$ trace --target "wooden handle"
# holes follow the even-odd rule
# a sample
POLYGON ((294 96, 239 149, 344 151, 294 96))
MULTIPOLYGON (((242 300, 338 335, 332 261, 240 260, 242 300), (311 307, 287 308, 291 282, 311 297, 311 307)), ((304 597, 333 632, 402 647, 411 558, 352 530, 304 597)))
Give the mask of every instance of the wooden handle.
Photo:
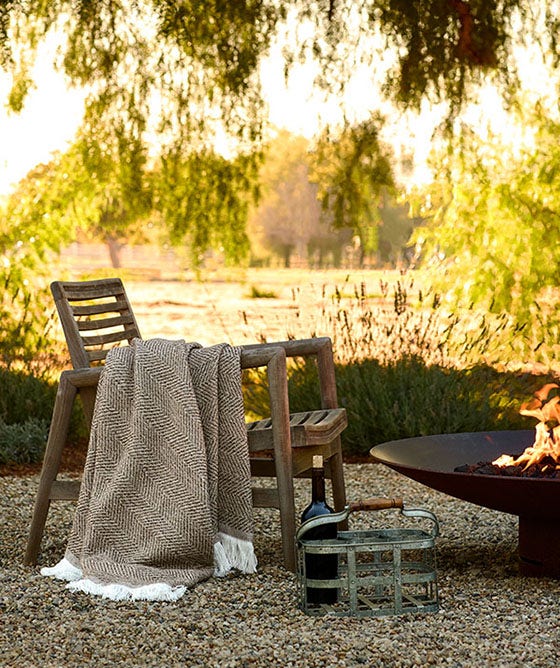
POLYGON ((376 497, 349 503, 349 508, 350 512, 361 511, 377 510, 393 508, 403 508, 403 498, 392 498, 376 497))

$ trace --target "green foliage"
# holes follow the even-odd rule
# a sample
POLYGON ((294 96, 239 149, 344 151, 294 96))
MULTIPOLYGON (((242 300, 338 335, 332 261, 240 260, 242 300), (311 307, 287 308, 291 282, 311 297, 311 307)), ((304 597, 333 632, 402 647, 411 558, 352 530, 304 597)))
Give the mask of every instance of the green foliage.
POLYGON ((259 299, 257 298, 276 299, 277 295, 274 291, 268 290, 264 290, 260 288, 255 286, 251 286, 249 296, 250 298, 259 299))
POLYGON ((432 282, 436 289, 451 289, 462 304, 472 304, 495 313, 505 312, 513 317, 518 326, 527 323, 530 330, 537 328, 553 342, 558 325, 556 309, 550 308, 560 269, 560 154, 559 147, 560 125, 537 109, 525 123, 536 128, 534 144, 515 152, 504 147, 497 137, 491 136, 484 143, 475 133, 464 131, 461 149, 439 157, 440 167, 437 180, 422 195, 420 213, 431 218, 429 223, 415 230, 414 241, 422 247, 424 266, 432 268, 432 282))
POLYGON ((40 461, 45 447, 56 389, 55 384, 26 372, 11 370, 0 367, 0 464, 15 463, 28 463, 40 461))
POLYGON ((8 102, 7 102, 9 109, 16 113, 20 113, 23 109, 25 102, 25 100, 30 90, 35 87, 33 80, 30 77, 27 72, 23 71, 16 76, 8 97, 8 102))
MULTIPOLYGON (((555 9, 545 6, 535 9, 523 0, 403 2, 399 0, 369 0, 309 3, 296 0, 201 3, 196 0, 89 0, 85 2, 31 0, 16 3, 11 0, 0 5, 0 63, 15 76, 9 102, 14 111, 23 108, 37 48, 48 31, 56 28, 65 33, 56 60, 71 82, 88 90, 86 112, 78 143, 58 176, 65 175, 75 192, 72 200, 75 216, 92 232, 117 245, 123 237, 141 233, 154 196, 174 243, 188 243, 196 263, 208 248, 223 248, 228 260, 237 261, 247 257, 248 245, 244 227, 256 177, 254 148, 262 138, 266 110, 261 97, 259 67, 273 39, 284 30, 297 35, 283 46, 287 77, 294 62, 310 59, 319 64, 317 80, 332 93, 341 93, 355 68, 368 63, 400 104, 418 107, 424 98, 450 100, 451 115, 467 100, 473 84, 491 71, 508 95, 515 80, 510 54, 520 34, 539 41, 544 28, 558 57, 555 9), (212 153, 224 133, 229 141, 228 150, 239 157, 229 162, 212 153), (148 156, 163 155, 155 185, 148 177, 148 156), (282 22, 289 14, 307 37, 282 22), (376 68, 380 61, 390 64, 387 75, 376 68), (388 46, 395 59, 392 67, 384 49, 388 46)), ((377 139, 378 119, 370 119, 332 141, 325 136, 319 156, 324 172, 317 181, 328 207, 327 223, 355 229, 365 254, 377 249, 379 217, 376 208, 382 187, 392 185, 387 155, 377 139)), ((56 182, 55 189, 60 221, 69 221, 65 184, 56 182)), ((290 244, 283 239, 284 253, 289 263, 290 244)), ((313 248, 321 258, 324 248, 317 243, 313 248)))
MULTIPOLYGON (((271 32, 280 13, 273 5, 262 0, 238 3, 214 2, 210 4, 191 0, 179 3, 169 0, 89 0, 85 2, 31 0, 24 3, 16 3, 0 13, 0 26, 10 18, 17 31, 12 31, 12 38, 30 61, 37 45, 37 38, 55 26, 62 27, 68 40, 61 47, 61 64, 72 82, 91 89, 89 105, 96 117, 98 126, 110 128, 115 119, 120 118, 126 127, 142 118, 162 127, 167 134, 186 127, 191 138, 199 137, 214 123, 208 118, 219 118, 247 141, 258 126, 255 108, 255 72, 259 56, 267 48, 271 32)), ((10 53, 15 45, 6 40, 0 28, 1 45, 10 53)))
MULTIPOLYGON (((193 150, 201 150, 200 138, 215 135, 221 121, 247 143, 260 135, 263 109, 257 70, 275 35, 288 30, 291 34, 283 49, 287 76, 293 64, 312 59, 318 67, 317 83, 335 94, 343 90, 357 68, 367 63, 398 103, 419 108, 423 99, 448 100, 453 114, 466 102, 473 86, 489 73, 507 94, 517 82, 511 56, 512 46, 524 38, 551 48, 558 61, 557 8, 548 2, 537 6, 524 0, 413 0, 353 0, 311 3, 301 0, 218 2, 159 0, 89 0, 85 2, 30 0, 24 3, 8 1, 0 6, 0 63, 17 71, 22 63, 31 64, 40 38, 54 26, 62 26, 68 41, 61 45, 62 66, 72 82, 90 88, 100 126, 109 126, 113 119, 151 118, 166 133, 191 137, 193 150), (379 63, 388 61, 388 72, 378 69, 379 63), (388 47, 394 57, 393 63, 384 53, 388 47), (295 24, 282 23, 288 14, 295 24)), ((22 95, 15 95, 20 106, 22 95)))
POLYGON ((249 244, 246 232, 246 223, 249 205, 256 195, 254 184, 259 155, 253 153, 240 154, 229 161, 211 150, 195 153, 183 153, 178 145, 162 155, 160 165, 155 175, 156 207, 163 217, 172 242, 176 244, 186 243, 194 266, 199 266, 204 252, 211 248, 222 251, 230 263, 242 263, 248 255, 249 244))
POLYGON ((50 421, 57 388, 56 383, 33 374, 19 370, 12 370, 0 367, 0 420, 6 424, 25 423, 31 416, 41 421, 50 421))
MULTIPOLYGON (((35 359, 32 370, 21 370, 0 366, 0 464, 23 463, 33 463, 41 460, 46 442, 58 385, 56 381, 51 377, 52 367, 41 368, 39 359, 35 359)), ((70 442, 84 437, 88 434, 84 415, 79 402, 74 408, 71 420, 69 438, 70 442)))
POLYGON ((88 108, 85 122, 75 142, 62 158, 62 168, 72 191, 72 210, 74 225, 81 228, 88 237, 107 243, 121 243, 131 240, 145 240, 144 229, 147 218, 152 210, 152 193, 150 176, 147 172, 146 148, 142 140, 144 129, 142 118, 126 125, 122 118, 115 119, 111 129, 96 125, 96 115, 88 108))
POLYGON ((47 290, 28 291, 25 285, 23 289, 15 291, 5 290, 2 294, 0 302, 0 317, 2 321, 2 328, 0 332, 0 365, 10 368, 19 368, 23 365, 41 371, 46 363, 53 360, 55 354, 54 345, 50 334, 51 324, 51 311, 45 307, 47 296, 47 290))
POLYGON ((313 160, 314 166, 311 179, 318 184, 319 189, 318 196, 328 217, 335 228, 350 228, 359 239, 363 255, 369 255, 378 249, 378 236, 377 229, 381 222, 379 208, 386 190, 393 187, 393 177, 391 167, 389 149, 381 144, 378 135, 381 119, 376 117, 355 126, 346 128, 338 136, 332 137, 328 131, 319 139, 313 160))
POLYGON ((74 223, 69 212, 72 201, 68 176, 61 167, 61 158, 57 155, 49 165, 38 165, 18 185, 0 209, 0 283, 2 290, 0 301, 0 316, 2 323, 0 334, 0 365, 11 365, 39 358, 44 359, 53 351, 49 333, 52 302, 46 290, 44 274, 54 254, 58 252, 61 245, 72 239, 74 223))
POLYGON ((51 251, 58 252, 60 246, 73 238, 74 224, 71 213, 73 198, 73 185, 61 155, 56 155, 50 163, 37 165, 18 184, 15 190, 9 196, 4 206, 0 207, 0 250, 2 254, 4 267, 10 266, 14 272, 22 268, 30 269, 45 261, 51 251))
POLYGON ((48 434, 48 422, 35 418, 30 418, 23 423, 7 424, 0 420, 0 464, 15 464, 32 463, 42 460, 48 434))
MULTIPOLYGON (((518 9, 524 6, 522 0, 500 2, 480 0, 431 0, 419 2, 410 2, 398 0, 379 2, 373 11, 389 35, 397 35, 396 40, 400 47, 398 62, 390 72, 387 83, 397 100, 406 101, 419 108, 423 98, 428 97, 435 101, 446 99, 450 101, 452 108, 457 108, 465 97, 469 83, 480 80, 482 73, 492 70, 505 88, 515 82, 515 74, 508 59, 513 33, 512 18, 518 15, 518 9)), ((527 26, 530 22, 530 16, 524 16, 527 26)))

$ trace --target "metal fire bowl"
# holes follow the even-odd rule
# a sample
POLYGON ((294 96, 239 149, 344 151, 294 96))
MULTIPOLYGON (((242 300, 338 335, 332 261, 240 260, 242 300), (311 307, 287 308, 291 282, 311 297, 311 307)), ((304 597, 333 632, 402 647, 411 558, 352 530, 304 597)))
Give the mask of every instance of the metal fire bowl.
POLYGON ((513 477, 462 473, 453 471, 457 466, 492 461, 502 454, 518 455, 534 442, 535 430, 517 431, 481 432, 424 436, 388 442, 373 447, 370 452, 375 460, 429 487, 466 501, 489 508, 519 516, 519 547, 522 574, 529 575, 560 577, 560 480, 554 479, 513 477))

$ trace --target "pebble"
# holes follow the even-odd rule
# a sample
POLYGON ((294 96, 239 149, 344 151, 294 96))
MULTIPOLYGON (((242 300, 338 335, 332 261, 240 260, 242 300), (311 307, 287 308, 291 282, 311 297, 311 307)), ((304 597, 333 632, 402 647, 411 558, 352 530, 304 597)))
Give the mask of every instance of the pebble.
MULTIPOLYGON (((177 602, 112 602, 66 591, 62 582, 41 577, 38 568, 55 563, 63 554, 75 507, 69 502, 55 502, 51 506, 38 566, 24 567, 23 558, 38 477, 0 479, 0 666, 58 668, 90 666, 148 667, 320 667, 423 668, 427 666, 514 668, 530 667, 555 668, 560 665, 560 580, 520 577, 517 562, 517 518, 458 500, 423 486, 379 464, 347 464, 345 470, 349 500, 381 495, 403 496, 407 505, 429 509, 439 518, 441 534, 437 542, 438 577, 440 608, 438 612, 369 618, 306 616, 298 607, 297 577, 282 567, 278 514, 275 510, 255 509, 255 544, 260 566, 256 576, 233 575, 200 583, 177 602)), ((397 526, 402 522, 397 510, 354 514, 350 520, 353 529, 397 526)), ((295 487, 298 512, 307 504, 310 494, 310 480, 298 480, 295 487)))

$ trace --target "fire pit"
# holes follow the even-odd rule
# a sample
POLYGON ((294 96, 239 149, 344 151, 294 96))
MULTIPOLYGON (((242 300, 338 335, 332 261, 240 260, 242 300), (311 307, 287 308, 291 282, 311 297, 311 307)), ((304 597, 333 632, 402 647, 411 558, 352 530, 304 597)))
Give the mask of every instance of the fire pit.
POLYGON ((505 453, 518 456, 535 441, 535 430, 528 430, 434 435, 393 441, 375 446, 371 451, 373 458, 408 477, 439 491, 475 504, 519 516, 519 552, 521 573, 530 576, 545 576, 560 578, 560 479, 499 476, 458 472, 454 469, 466 464, 471 465, 481 461, 492 461, 505 453))

